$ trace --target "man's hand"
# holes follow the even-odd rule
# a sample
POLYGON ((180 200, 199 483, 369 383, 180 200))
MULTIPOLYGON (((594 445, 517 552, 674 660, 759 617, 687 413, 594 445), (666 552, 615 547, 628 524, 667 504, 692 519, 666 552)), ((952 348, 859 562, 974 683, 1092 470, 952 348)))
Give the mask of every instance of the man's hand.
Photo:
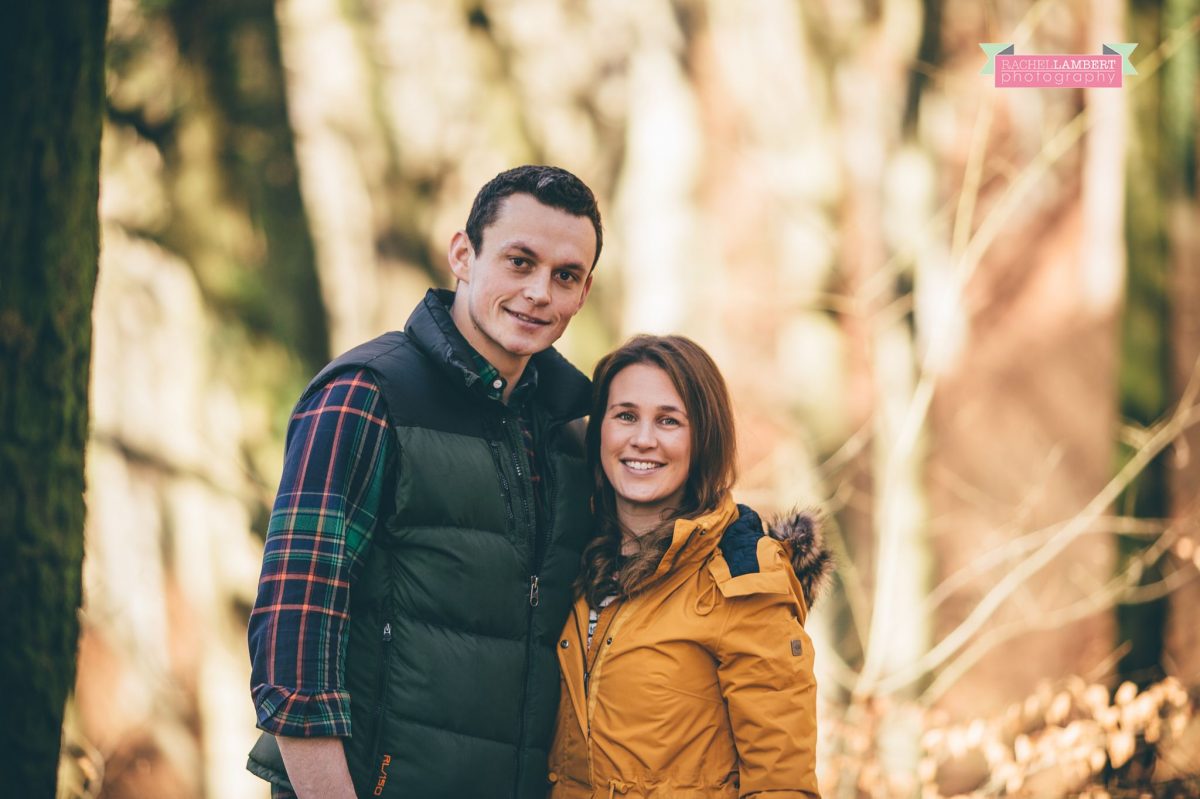
POLYGON ((277 736, 277 740, 292 787, 299 799, 357 799, 346 761, 342 740, 336 737, 302 738, 277 736))

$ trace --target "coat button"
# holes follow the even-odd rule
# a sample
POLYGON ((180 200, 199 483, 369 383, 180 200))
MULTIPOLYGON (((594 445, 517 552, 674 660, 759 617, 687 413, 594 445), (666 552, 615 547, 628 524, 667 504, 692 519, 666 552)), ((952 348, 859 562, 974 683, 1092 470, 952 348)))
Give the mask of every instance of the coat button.
POLYGON ((562 639, 559 644, 561 648, 566 649, 569 647, 569 641, 566 639, 562 639))
POLYGON ((556 773, 551 771, 547 774, 547 778, 550 783, 557 783, 559 778, 556 773))
POLYGON ((613 640, 612 637, 608 637, 605 643, 611 645, 613 640))

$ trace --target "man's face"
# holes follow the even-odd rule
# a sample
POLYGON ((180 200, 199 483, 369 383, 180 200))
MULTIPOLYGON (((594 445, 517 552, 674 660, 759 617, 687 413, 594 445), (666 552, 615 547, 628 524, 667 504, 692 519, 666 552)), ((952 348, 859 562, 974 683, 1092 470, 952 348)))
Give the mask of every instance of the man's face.
POLYGON ((562 334, 571 318, 579 311, 590 289, 596 238, 590 219, 544 205, 528 194, 517 194, 506 197, 494 222, 484 229, 479 253, 474 251, 465 232, 456 233, 451 243, 449 258, 451 269, 459 283, 452 308, 452 316, 466 340, 510 380, 520 373, 529 357, 551 346, 562 334))

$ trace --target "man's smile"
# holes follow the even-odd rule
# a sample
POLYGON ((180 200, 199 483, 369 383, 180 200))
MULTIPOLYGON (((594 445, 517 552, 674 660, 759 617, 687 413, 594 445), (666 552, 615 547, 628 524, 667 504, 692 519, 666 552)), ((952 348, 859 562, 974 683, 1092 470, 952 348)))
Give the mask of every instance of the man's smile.
POLYGON ((517 312, 507 308, 503 308, 506 312, 520 321, 527 324, 542 325, 547 325, 551 323, 549 321, 536 318, 517 312))

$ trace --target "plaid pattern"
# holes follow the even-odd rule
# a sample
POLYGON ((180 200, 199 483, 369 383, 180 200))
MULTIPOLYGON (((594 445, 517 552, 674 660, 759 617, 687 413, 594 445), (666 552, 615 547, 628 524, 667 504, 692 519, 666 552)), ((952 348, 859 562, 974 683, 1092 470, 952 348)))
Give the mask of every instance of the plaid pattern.
POLYGON ((258 595, 249 623, 248 637, 252 664, 252 691, 259 727, 275 734, 295 737, 350 736, 350 698, 344 687, 344 664, 349 618, 349 587, 365 558, 385 487, 392 444, 382 394, 370 373, 361 370, 340 375, 296 407, 289 425, 282 478, 267 531, 258 595))

